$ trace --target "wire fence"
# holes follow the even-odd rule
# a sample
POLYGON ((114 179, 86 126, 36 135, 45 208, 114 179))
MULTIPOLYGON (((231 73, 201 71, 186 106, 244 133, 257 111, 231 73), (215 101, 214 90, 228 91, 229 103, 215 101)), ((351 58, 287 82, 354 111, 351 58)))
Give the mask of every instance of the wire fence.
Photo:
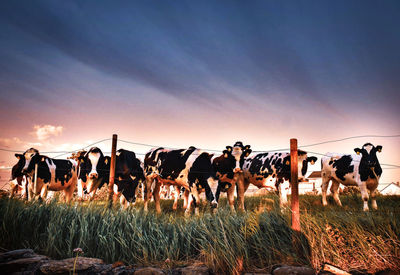
MULTIPOLYGON (((399 138, 400 134, 398 135, 363 135, 347 137, 339 139, 324 141, 316 143, 309 144, 298 146, 298 148, 304 148, 333 143, 354 139, 365 138, 399 138)), ((111 140, 111 138, 105 138, 80 148, 74 150, 66 151, 44 151, 39 153, 44 154, 58 154, 52 158, 56 158, 81 151, 98 144, 111 140)), ((138 146, 156 148, 164 148, 172 150, 177 150, 180 148, 158 145, 118 139, 118 142, 138 146)), ((290 148, 281 148, 283 149, 263 150, 253 150, 252 153, 253 155, 257 153, 270 153, 275 152, 290 151, 290 148)), ((400 165, 394 164, 381 163, 380 166, 386 166, 381 168, 384 170, 389 170, 400 169, 400 165)), ((19 150, 3 148, 0 148, 0 151, 16 153, 24 153, 24 150, 19 150)), ((313 154, 319 156, 325 156, 329 157, 331 156, 323 153, 307 151, 308 154, 313 154)), ((206 149, 202 148, 201 151, 212 152, 218 152, 222 153, 224 150, 210 149, 206 149)), ((145 156, 148 152, 135 152, 135 154, 141 156, 145 156)), ((11 167, 2 167, 0 170, 11 170, 11 167)), ((102 152, 105 154, 109 154, 112 152, 102 152)), ((319 170, 308 170, 311 172, 319 170)))

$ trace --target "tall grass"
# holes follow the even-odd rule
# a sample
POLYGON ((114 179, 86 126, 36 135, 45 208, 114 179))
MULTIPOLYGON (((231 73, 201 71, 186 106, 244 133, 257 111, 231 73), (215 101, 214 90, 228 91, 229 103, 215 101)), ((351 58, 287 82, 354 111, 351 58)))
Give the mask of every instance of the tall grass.
POLYGON ((80 247, 85 252, 85 256, 102 258, 107 262, 123 261, 127 264, 144 265, 158 265, 165 268, 183 265, 197 261, 203 262, 218 273, 240 273, 242 265, 246 271, 255 268, 267 268, 280 263, 310 265, 318 269, 323 262, 329 262, 347 269, 364 269, 371 272, 386 268, 399 270, 400 262, 400 197, 379 198, 378 203, 380 210, 367 213, 361 211, 360 197, 351 196, 341 199, 348 209, 331 206, 324 209, 320 204, 320 198, 312 196, 300 196, 302 233, 297 235, 289 228, 291 213, 276 211, 276 197, 272 196, 246 198, 247 213, 232 214, 226 206, 226 200, 222 200, 221 207, 214 215, 205 205, 199 217, 184 218, 182 210, 175 213, 170 210, 172 202, 166 201, 162 202, 163 214, 158 215, 151 211, 147 214, 137 208, 122 211, 117 208, 106 210, 102 204, 94 203, 87 205, 74 204, 70 205, 53 202, 49 204, 27 203, 18 200, 0 199, 0 246, 9 249, 28 247, 55 258, 73 257, 73 248, 80 247))

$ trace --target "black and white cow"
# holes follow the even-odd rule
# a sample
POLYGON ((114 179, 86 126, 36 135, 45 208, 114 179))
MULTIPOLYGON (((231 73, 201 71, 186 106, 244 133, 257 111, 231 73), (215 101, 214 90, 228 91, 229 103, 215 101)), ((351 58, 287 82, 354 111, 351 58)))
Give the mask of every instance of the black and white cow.
MULTIPOLYGON (((184 196, 186 209, 186 214, 190 213, 191 201, 189 201, 189 192, 192 196, 193 202, 195 209, 195 213, 198 214, 199 193, 205 190, 206 196, 212 207, 216 207, 217 203, 210 187, 213 182, 212 174, 213 174, 211 159, 213 155, 202 151, 191 146, 187 149, 173 150, 167 150, 163 148, 157 148, 150 151, 145 155, 144 166, 146 179, 144 207, 146 212, 148 201, 153 194, 156 206, 156 212, 161 213, 160 202, 160 188, 163 184, 177 186, 177 193, 180 187, 185 187, 185 192, 184 196)), ((173 209, 177 208, 177 195, 175 198, 173 209)))
MULTIPOLYGON (((144 181, 144 176, 140 161, 136 156, 134 152, 122 149, 119 149, 116 153, 116 160, 114 186, 114 196, 117 197, 121 195, 121 204, 127 206, 126 202, 135 202, 138 184, 142 181, 144 181)), ((78 157, 80 164, 79 179, 82 181, 81 184, 90 195, 91 199, 94 197, 96 190, 101 188, 105 184, 109 184, 111 158, 108 156, 104 156, 101 150, 97 147, 93 147, 82 156, 82 154, 78 157)))
POLYGON ((22 172, 23 169, 25 165, 25 158, 23 154, 15 154, 15 156, 18 160, 18 161, 12 168, 11 175, 11 179, 9 180, 10 188, 10 198, 12 198, 20 189, 21 193, 21 196, 25 198, 26 199, 28 199, 28 192, 27 188, 28 188, 27 180, 25 176, 22 172))
POLYGON ((133 203, 136 201, 137 195, 139 191, 139 184, 145 181, 144 173, 142 167, 141 162, 136 156, 134 152, 122 149, 119 149, 116 153, 116 163, 115 176, 114 193, 117 197, 122 193, 121 200, 121 204, 124 205, 126 201, 129 203, 133 203))
POLYGON ((250 148, 250 145, 243 146, 242 142, 239 141, 234 144, 233 148, 232 146, 226 146, 226 150, 224 150, 222 155, 213 159, 213 166, 215 178, 218 180, 218 184, 216 192, 216 199, 218 203, 219 197, 221 192, 226 192, 228 200, 229 205, 232 211, 234 211, 234 196, 235 188, 240 176, 243 172, 241 168, 243 164, 244 160, 252 151, 250 148))
POLYGON ((30 180, 28 185, 29 199, 31 199, 38 195, 43 199, 46 199, 48 191, 64 191, 66 203, 72 199, 72 197, 77 184, 77 165, 75 161, 71 160, 67 160, 53 159, 42 155, 41 156, 37 149, 31 148, 24 153, 25 160, 25 164, 22 172, 28 176, 30 180), (35 167, 37 164, 37 174, 35 174, 35 167), (34 181, 34 178, 37 178, 36 185, 34 181))
MULTIPOLYGON (((262 153, 245 158, 242 168, 243 172, 243 177, 240 177, 238 185, 241 186, 238 191, 244 190, 242 194, 238 194, 239 203, 241 208, 244 209, 244 193, 248 188, 251 183, 259 188, 269 188, 273 190, 278 189, 280 198, 280 205, 283 206, 287 203, 287 193, 290 186, 289 182, 290 178, 290 153, 284 152, 268 152, 266 153, 262 153), (272 181, 276 178, 275 182, 272 181)), ((300 181, 305 177, 309 163, 314 164, 318 158, 314 157, 308 157, 306 152, 298 149, 298 177, 300 181)))
POLYGON ((79 164, 78 181, 78 196, 83 198, 85 193, 89 194, 90 200, 93 200, 95 196, 97 190, 101 188, 106 182, 107 185, 109 181, 110 161, 111 158, 108 156, 104 156, 101 150, 97 147, 93 147, 86 151, 81 151, 77 153, 73 156, 77 160, 79 164))
POLYGON ((358 155, 346 155, 333 153, 329 153, 321 159, 322 171, 322 202, 325 207, 327 204, 326 195, 330 180, 332 183, 331 190, 334 199, 338 205, 342 206, 339 196, 338 190, 340 183, 346 186, 358 186, 361 192, 362 198, 364 202, 363 211, 369 211, 368 201, 369 197, 368 192, 369 189, 372 201, 372 208, 377 209, 376 196, 376 190, 378 186, 380 177, 382 173, 382 169, 377 158, 376 153, 382 151, 382 146, 375 146, 370 143, 365 143, 361 149, 357 148, 353 149, 358 155))

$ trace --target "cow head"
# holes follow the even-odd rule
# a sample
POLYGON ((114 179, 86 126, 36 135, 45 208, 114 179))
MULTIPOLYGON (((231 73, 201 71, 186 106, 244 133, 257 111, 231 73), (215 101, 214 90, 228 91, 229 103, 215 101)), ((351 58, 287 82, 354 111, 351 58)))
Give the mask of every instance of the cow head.
POLYGON ((39 155, 39 151, 38 150, 34 148, 31 148, 24 152, 23 156, 25 160, 25 164, 22 170, 23 173, 26 173, 30 164, 31 160, 35 155, 39 155))
POLYGON ((85 182, 86 182, 87 189, 90 194, 94 189, 98 187, 100 188, 104 182, 108 182, 109 173, 110 169, 110 157, 105 157, 100 149, 96 147, 92 147, 89 151, 84 154, 79 156, 80 166, 80 170, 78 178, 85 182))
POLYGON ((381 152, 382 148, 383 147, 379 145, 375 147, 372 143, 367 143, 363 145, 361 149, 359 148, 355 148, 354 150, 357 154, 362 156, 360 161, 360 165, 365 166, 370 169, 376 168, 380 167, 378 159, 376 155, 377 152, 381 152))
MULTIPOLYGON (((300 180, 304 180, 308 169, 308 163, 310 163, 313 165, 317 161, 317 157, 311 156, 313 157, 308 157, 307 154, 307 152, 300 150, 298 150, 298 177, 300 180)), ((290 154, 289 156, 289 164, 290 162, 290 154)), ((289 167, 289 172, 290 170, 290 165, 289 167)))
MULTIPOLYGON (((30 158, 28 166, 25 163, 26 170, 24 167, 23 173, 27 175, 32 176, 34 172, 36 164, 37 166, 38 164, 38 169, 43 169, 43 165, 47 165, 45 163, 48 158, 47 156, 39 155, 41 154, 37 153, 30 158)), ((41 170, 42 172, 44 171, 42 170, 41 170)), ((26 156, 25 153, 24 155, 26 156)), ((28 162, 27 160, 26 162, 28 162)))
POLYGON ((250 148, 251 146, 249 145, 243 146, 243 144, 241 141, 237 141, 234 145, 233 148, 229 146, 227 146, 227 150, 228 148, 232 148, 232 155, 235 159, 236 163, 235 164, 234 170, 233 168, 234 173, 242 173, 242 167, 244 163, 245 158, 248 157, 252 150, 250 148))

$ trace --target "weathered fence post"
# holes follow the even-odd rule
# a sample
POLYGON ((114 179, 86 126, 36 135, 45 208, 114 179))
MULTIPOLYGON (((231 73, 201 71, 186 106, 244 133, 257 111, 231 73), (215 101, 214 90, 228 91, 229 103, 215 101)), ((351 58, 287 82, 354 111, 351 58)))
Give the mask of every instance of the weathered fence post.
POLYGON ((110 173, 108 191, 109 191, 108 198, 108 207, 111 208, 113 203, 113 191, 115 176, 116 156, 117 139, 117 135, 113 133, 112 142, 111 160, 110 167, 110 173))
POLYGON ((292 229, 296 231, 301 231, 300 224, 299 201, 298 176, 298 156, 297 139, 292 138, 290 141, 291 175, 291 197, 292 219, 292 229))

